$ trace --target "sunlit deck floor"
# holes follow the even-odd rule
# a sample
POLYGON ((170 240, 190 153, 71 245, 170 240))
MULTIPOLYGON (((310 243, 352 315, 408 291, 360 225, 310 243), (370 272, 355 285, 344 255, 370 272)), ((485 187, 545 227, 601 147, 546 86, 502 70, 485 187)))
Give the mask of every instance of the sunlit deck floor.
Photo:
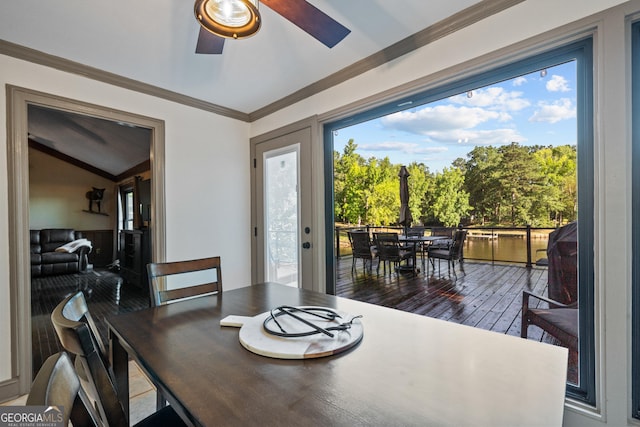
MULTIPOLYGON (((348 256, 337 259, 336 295, 466 325, 520 337, 521 318, 522 290, 529 290, 538 294, 546 295, 547 281, 547 269, 538 267, 528 268, 518 264, 506 265, 493 264, 489 262, 465 261, 462 266, 456 263, 456 274, 448 274, 446 261, 441 264, 440 276, 438 272, 438 262, 435 263, 435 276, 431 267, 427 277, 419 259, 418 264, 421 271, 417 275, 392 273, 383 274, 383 268, 381 264, 379 274, 376 273, 377 261, 374 261, 372 269, 369 273, 369 262, 365 270, 360 259, 356 260, 356 267, 352 271, 352 258, 348 256)), ((553 343, 554 338, 545 334, 538 327, 529 327, 529 339, 553 343)))

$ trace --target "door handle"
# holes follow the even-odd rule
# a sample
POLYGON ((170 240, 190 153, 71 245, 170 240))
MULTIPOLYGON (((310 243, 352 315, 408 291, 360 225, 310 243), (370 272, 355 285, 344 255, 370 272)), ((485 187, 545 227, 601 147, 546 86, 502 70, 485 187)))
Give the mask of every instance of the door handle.
POLYGON ((305 249, 309 249, 311 247, 311 243, 309 242, 304 242, 302 245, 303 248, 305 249))

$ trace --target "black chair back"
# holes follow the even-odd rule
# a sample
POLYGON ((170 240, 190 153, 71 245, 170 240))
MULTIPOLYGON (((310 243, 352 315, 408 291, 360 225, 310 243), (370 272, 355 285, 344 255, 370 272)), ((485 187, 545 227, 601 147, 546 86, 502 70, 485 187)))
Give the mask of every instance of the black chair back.
POLYGON ((372 259, 373 256, 372 249, 373 244, 369 236, 369 233, 365 231, 351 231, 347 233, 352 247, 352 251, 353 257, 358 258, 372 259))
POLYGON ((456 230, 453 237, 453 242, 450 248, 450 259, 455 260, 460 260, 463 256, 463 250, 464 242, 466 238, 467 234, 467 230, 456 230))
POLYGON ((108 366, 100 349, 99 343, 99 336, 92 331, 93 321, 89 322, 91 318, 82 292, 79 292, 64 299, 53 311, 51 317, 52 322, 62 345, 68 352, 76 356, 76 363, 80 362, 81 370, 86 374, 89 389, 88 394, 96 397, 96 404, 100 418, 110 426, 128 426, 128 422, 121 404, 117 397, 115 385, 109 373, 108 366))
POLYGON ((374 233, 374 241, 380 261, 391 261, 396 262, 400 261, 400 248, 398 236, 396 233, 387 233, 381 232, 379 233, 374 233))
POLYGON ((70 420, 74 426, 99 426, 98 415, 93 408, 88 398, 84 392, 69 356, 65 352, 60 352, 49 357, 43 364, 34 380, 26 402, 27 406, 40 406, 53 407, 52 411, 62 411, 63 425, 68 425, 70 420))

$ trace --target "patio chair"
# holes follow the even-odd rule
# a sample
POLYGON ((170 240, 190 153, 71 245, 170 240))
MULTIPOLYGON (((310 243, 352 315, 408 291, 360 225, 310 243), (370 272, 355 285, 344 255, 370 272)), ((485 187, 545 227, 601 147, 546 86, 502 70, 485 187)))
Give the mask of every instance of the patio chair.
POLYGON ((201 296, 207 294, 221 294, 222 290, 221 263, 220 256, 200 259, 183 261, 159 263, 151 263, 147 264, 148 275, 151 303, 152 307, 164 304, 170 301, 196 296, 201 296), (212 280, 207 283, 187 286, 176 289, 166 290, 162 290, 159 282, 169 276, 192 279, 204 279, 205 277, 197 276, 189 277, 190 272, 196 274, 202 271, 206 276, 206 281, 212 280), (212 278, 210 273, 215 273, 212 278))
POLYGON ((356 270, 355 269, 357 259, 362 259, 363 263, 363 269, 366 269, 366 261, 369 260, 369 271, 372 271, 372 264, 374 259, 377 255, 377 250, 373 244, 367 231, 349 231, 348 236, 352 249, 352 271, 356 270))
MULTIPOLYGON (((115 383, 108 364, 98 346, 99 339, 94 333, 87 319, 91 317, 81 291, 64 299, 54 310, 51 315, 52 322, 62 346, 76 358, 76 373, 86 375, 86 382, 81 383, 87 395, 91 397, 95 406, 102 425, 117 426, 129 426, 123 404, 117 397, 115 383), (78 371, 78 366, 82 367, 78 371)), ((160 422, 169 422, 161 425, 175 425, 179 426, 184 424, 171 407, 166 407, 142 421, 140 425, 156 425, 160 422)), ((68 368, 62 370, 68 373, 68 368)))
POLYGON ((528 291, 523 291, 521 337, 527 338, 529 325, 536 325, 557 339, 571 351, 578 352, 578 298, 577 275, 577 224, 573 222, 550 233, 547 252, 548 258, 548 297, 537 295, 528 291), (531 298, 547 303, 548 307, 541 308, 533 304, 531 298))
MULTIPOLYGON (((379 262, 377 268, 377 273, 379 274, 380 263, 383 263, 383 272, 386 276, 386 266, 389 262, 391 273, 391 263, 397 269, 400 265, 402 261, 408 262, 415 259, 415 253, 412 246, 408 247, 402 247, 399 242, 398 235, 395 233, 374 233, 374 241, 377 251, 379 262)), ((411 266, 413 270, 416 266, 411 266)))
POLYGON ((431 236, 443 236, 447 238, 445 239, 435 241, 431 243, 430 248, 435 249, 449 249, 453 242, 453 236, 456 229, 453 227, 432 227, 431 232, 431 236))
POLYGON ((525 290, 523 292, 522 309, 521 332, 521 337, 526 339, 528 336, 528 326, 534 325, 539 327, 557 339, 560 343, 571 351, 578 352, 578 314, 577 301, 569 305, 561 303, 546 297, 534 294, 525 290), (548 308, 535 308, 529 305, 532 297, 545 302, 548 304, 548 308))
POLYGON ((430 246, 427 251, 428 257, 434 271, 435 273, 435 265, 434 260, 438 259, 439 266, 438 270, 440 276, 440 260, 447 260, 449 275, 453 266, 454 277, 456 276, 455 267, 455 261, 462 263, 463 251, 463 247, 467 234, 467 230, 456 230, 453 236, 452 244, 447 248, 440 248, 436 246, 430 246))
POLYGON ((536 249, 535 254, 536 261, 535 262, 536 266, 548 266, 549 264, 548 258, 546 257, 547 249, 536 249), (537 255, 540 253, 544 253, 544 256, 537 255))

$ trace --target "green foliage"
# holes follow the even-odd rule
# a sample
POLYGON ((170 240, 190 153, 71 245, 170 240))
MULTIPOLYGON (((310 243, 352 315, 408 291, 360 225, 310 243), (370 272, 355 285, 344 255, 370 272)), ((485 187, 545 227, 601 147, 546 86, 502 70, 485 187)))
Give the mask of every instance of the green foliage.
MULTIPOLYGON (((567 145, 558 147, 526 146, 512 143, 501 147, 476 147, 468 153, 466 159, 457 159, 440 173, 432 174, 424 164, 414 162, 408 165, 409 179, 410 209, 415 222, 453 226, 463 222, 480 224, 491 223, 509 223, 513 225, 553 226, 577 219, 577 164, 576 147, 567 145)), ((393 165, 388 158, 378 159, 374 157, 366 159, 356 153, 357 145, 351 139, 341 154, 334 151, 334 172, 335 216, 337 221, 355 224, 393 225, 398 223, 400 206, 398 173, 401 165, 393 165)))
POLYGON ((441 174, 436 174, 432 203, 433 215, 437 222, 448 227, 454 227, 461 223, 461 219, 466 216, 470 209, 469 202, 469 195, 464 189, 464 174, 460 169, 450 168, 452 169, 445 168, 441 174))

